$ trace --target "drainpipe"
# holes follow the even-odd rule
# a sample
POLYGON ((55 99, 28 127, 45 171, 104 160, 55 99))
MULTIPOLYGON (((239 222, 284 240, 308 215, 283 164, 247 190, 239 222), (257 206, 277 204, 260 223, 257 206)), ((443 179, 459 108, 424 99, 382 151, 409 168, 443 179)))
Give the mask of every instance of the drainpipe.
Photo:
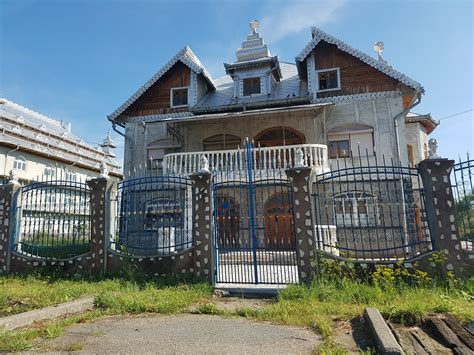
POLYGON ((20 146, 21 145, 16 145, 18 146, 14 149, 7 152, 5 156, 5 160, 4 164, 3 175, 6 176, 6 169, 7 161, 9 154, 15 151, 19 150, 20 146))
POLYGON ((401 151, 399 139, 398 122, 398 118, 405 116, 410 110, 421 103, 421 93, 418 93, 417 101, 411 105, 406 109, 397 114, 393 119, 394 119, 395 134, 396 140, 396 151, 399 165, 401 162, 401 151))

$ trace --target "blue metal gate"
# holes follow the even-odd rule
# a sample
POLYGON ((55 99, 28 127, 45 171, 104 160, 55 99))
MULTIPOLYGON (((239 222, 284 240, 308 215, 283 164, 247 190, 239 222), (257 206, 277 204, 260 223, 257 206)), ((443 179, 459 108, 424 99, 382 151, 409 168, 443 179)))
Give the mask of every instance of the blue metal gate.
POLYGON ((254 146, 248 140, 243 149, 228 162, 224 164, 232 168, 225 171, 215 171, 213 184, 214 202, 214 237, 216 252, 216 283, 258 284, 285 284, 298 282, 297 268, 296 244, 293 217, 293 207, 290 188, 284 170, 284 161, 290 160, 281 156, 272 155, 271 150, 254 146))

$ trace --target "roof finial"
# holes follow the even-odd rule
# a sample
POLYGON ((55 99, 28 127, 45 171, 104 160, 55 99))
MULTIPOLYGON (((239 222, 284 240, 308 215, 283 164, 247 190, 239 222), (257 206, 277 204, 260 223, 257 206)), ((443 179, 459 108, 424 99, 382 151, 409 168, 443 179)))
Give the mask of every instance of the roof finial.
POLYGON ((257 29, 259 28, 259 21, 257 20, 254 20, 250 21, 250 27, 252 31, 252 33, 257 33, 257 29))

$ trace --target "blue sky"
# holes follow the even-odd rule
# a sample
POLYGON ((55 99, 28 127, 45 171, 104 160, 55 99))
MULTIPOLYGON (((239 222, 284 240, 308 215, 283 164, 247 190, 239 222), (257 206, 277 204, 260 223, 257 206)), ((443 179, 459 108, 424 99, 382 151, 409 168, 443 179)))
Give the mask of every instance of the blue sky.
MULTIPOLYGON (((110 126, 106 118, 180 49, 188 44, 215 78, 224 74, 223 63, 233 61, 235 51, 249 31, 248 22, 253 19, 261 20, 260 31, 273 54, 279 55, 281 61, 292 61, 311 38, 310 26, 315 25, 369 54, 373 54, 372 43, 381 39, 385 44, 384 58, 397 69, 423 84, 426 94, 415 112, 424 113, 431 112, 434 119, 473 109, 473 2, 453 0, 407 1, 385 1, 331 0, 304 2, 290 1, 212 1, 34 0, 0 0, 0 96, 57 119, 71 122, 74 133, 89 142, 100 142, 110 126)), ((474 155, 474 111, 444 120, 432 136, 438 139, 441 155, 453 158, 469 150, 474 155)), ((121 151, 123 146, 120 136, 114 135, 121 151)))

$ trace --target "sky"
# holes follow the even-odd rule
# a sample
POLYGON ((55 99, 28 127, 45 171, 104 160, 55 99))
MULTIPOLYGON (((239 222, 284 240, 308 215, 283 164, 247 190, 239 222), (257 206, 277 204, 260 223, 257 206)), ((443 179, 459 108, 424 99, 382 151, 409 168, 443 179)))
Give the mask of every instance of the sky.
MULTIPOLYGON (((111 126, 106 117, 125 101, 185 45, 189 45, 215 78, 224 75, 223 62, 234 62, 236 50, 249 32, 249 20, 260 20, 259 30, 273 55, 278 55, 281 61, 291 62, 311 39, 310 27, 314 25, 370 55, 375 55, 372 48, 375 41, 384 41, 385 49, 382 55, 393 67, 421 83, 426 91, 421 103, 413 110, 418 113, 431 113, 434 119, 442 119, 440 125, 431 136, 438 140, 440 155, 455 159, 469 151, 474 155, 473 40, 474 0, 426 0, 396 1, 373 0, 269 1, 240 1, 62 0, 0 0, 0 96, 56 119, 71 122, 73 133, 93 144, 101 143, 111 126), (442 118, 464 112, 468 112, 449 118, 442 118)), ((112 136, 118 144, 117 156, 123 158, 123 139, 112 131, 112 136)))

